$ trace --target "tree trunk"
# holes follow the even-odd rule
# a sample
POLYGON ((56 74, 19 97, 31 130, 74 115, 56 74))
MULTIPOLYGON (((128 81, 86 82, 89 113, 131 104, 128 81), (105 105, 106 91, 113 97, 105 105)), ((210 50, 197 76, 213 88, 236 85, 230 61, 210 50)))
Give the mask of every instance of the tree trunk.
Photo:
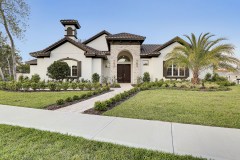
POLYGON ((0 66, 0 75, 3 81, 5 81, 5 79, 4 75, 2 71, 2 68, 0 66))
POLYGON ((10 57, 6 58, 8 65, 9 76, 12 77, 12 73, 10 63, 8 58, 10 57))
POLYGON ((197 71, 193 71, 193 75, 192 82, 194 84, 198 84, 199 82, 199 72, 197 71))
POLYGON ((12 67, 12 71, 14 80, 16 80, 16 60, 15 51, 15 47, 14 43, 13 38, 9 30, 7 22, 2 6, 1 2, 0 4, 0 10, 3 20, 3 24, 6 31, 10 40, 11 46, 12 62, 13 62, 12 67))

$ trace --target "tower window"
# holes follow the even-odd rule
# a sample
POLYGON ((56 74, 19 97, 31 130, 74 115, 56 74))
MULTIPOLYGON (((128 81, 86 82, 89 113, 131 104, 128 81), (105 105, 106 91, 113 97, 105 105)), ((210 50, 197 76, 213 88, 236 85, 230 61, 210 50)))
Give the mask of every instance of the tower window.
POLYGON ((73 29, 70 27, 68 27, 67 30, 67 35, 73 35, 73 29))

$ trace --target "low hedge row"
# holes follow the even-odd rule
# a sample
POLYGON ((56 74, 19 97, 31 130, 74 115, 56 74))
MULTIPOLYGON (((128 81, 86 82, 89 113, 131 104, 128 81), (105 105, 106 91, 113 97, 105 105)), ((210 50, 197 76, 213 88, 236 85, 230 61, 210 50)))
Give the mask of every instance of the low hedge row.
POLYGON ((225 86, 220 85, 216 83, 203 83, 198 85, 194 85, 190 82, 182 81, 165 81, 161 80, 159 81, 154 82, 150 82, 139 84, 136 86, 140 88, 140 90, 159 89, 157 88, 175 89, 187 90, 196 91, 203 91, 201 90, 208 91, 224 91, 229 90, 231 89, 225 86))
POLYGON ((98 111, 105 111, 110 107, 113 105, 114 105, 119 102, 126 99, 135 94, 138 92, 139 92, 139 88, 137 87, 135 87, 129 90, 130 91, 125 91, 122 93, 118 94, 111 98, 107 100, 103 101, 99 101, 95 102, 94 109, 98 111))
POLYGON ((58 91, 71 89, 76 90, 76 89, 85 90, 96 90, 103 87, 105 85, 101 85, 100 83, 83 83, 71 82, 73 83, 65 82, 61 82, 63 83, 57 82, 47 82, 47 83, 44 81, 39 82, 23 81, 24 82, 16 81, 11 81, 7 82, 3 81, 0 81, 0 90, 17 91, 29 91, 31 88, 33 92, 34 91, 39 91, 43 90, 48 89, 51 91, 58 91))
POLYGON ((83 99, 89 98, 95 95, 98 95, 108 91, 110 91, 110 87, 109 86, 105 86, 103 87, 98 89, 91 92, 90 92, 83 94, 79 95, 81 96, 75 95, 72 97, 68 97, 65 99, 60 99, 56 101, 56 104, 59 105, 63 105, 67 103, 70 103, 75 101, 79 101, 83 99))

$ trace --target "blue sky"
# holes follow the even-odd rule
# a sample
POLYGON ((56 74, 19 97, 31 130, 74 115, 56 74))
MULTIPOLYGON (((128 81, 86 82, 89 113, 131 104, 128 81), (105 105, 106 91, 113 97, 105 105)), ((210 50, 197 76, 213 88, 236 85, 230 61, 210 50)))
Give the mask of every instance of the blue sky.
POLYGON ((81 0, 27 0, 27 1, 31 8, 31 12, 29 21, 29 25, 23 41, 17 40, 16 44, 24 60, 30 60, 29 52, 31 52, 43 49, 60 39, 64 37, 64 27, 59 23, 60 19, 77 19, 82 27, 78 32, 78 38, 84 40, 105 29, 111 33, 126 32, 142 35, 147 37, 144 43, 161 44, 176 36, 182 37, 185 34, 206 32, 210 32, 220 37, 225 37, 230 40, 227 42, 234 44, 236 48, 236 56, 240 58, 240 22, 239 18, 240 12, 240 0, 152 0, 81 0))

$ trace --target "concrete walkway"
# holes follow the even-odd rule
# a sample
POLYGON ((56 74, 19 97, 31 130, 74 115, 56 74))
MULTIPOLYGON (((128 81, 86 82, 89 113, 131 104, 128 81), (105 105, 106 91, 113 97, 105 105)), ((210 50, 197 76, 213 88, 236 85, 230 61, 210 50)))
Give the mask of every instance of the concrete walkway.
POLYGON ((223 160, 238 160, 240 156, 240 129, 233 129, 213 127, 193 125, 173 123, 157 121, 140 120, 134 119, 90 115, 75 113, 33 109, 1 105, 0 106, 0 124, 7 124, 44 130, 83 137, 88 139, 109 142, 130 146, 167 152, 172 153, 186 155, 184 154, 200 157, 223 160))
POLYGON ((112 88, 110 89, 114 91, 112 91, 96 97, 80 102, 63 108, 58 109, 57 111, 67 112, 71 112, 80 113, 84 112, 84 111, 94 107, 95 102, 98 101, 103 101, 111 98, 115 96, 115 95, 120 93, 132 89, 130 88, 134 88, 130 85, 132 84, 121 84, 121 88, 112 88))

